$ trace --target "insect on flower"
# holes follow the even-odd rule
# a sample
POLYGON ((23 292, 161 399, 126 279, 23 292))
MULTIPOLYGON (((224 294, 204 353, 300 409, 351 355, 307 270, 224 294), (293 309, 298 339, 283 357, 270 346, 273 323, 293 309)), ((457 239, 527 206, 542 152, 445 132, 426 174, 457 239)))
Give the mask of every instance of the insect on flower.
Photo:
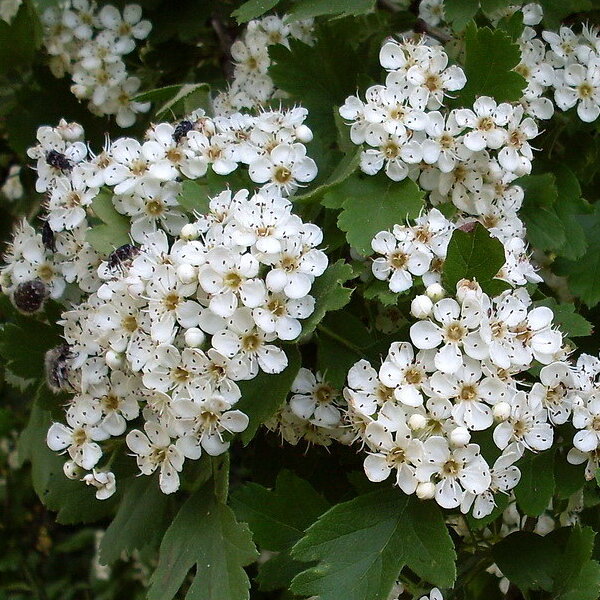
POLYGON ((68 344, 63 343, 47 351, 45 355, 45 365, 46 381, 48 386, 53 392, 58 393, 68 388, 74 388, 69 380, 69 368, 68 361, 71 357, 71 352, 68 344))
POLYGON ((193 130, 193 125, 191 121, 187 120, 182 120, 175 128, 173 135, 173 140, 178 144, 184 136, 185 137, 189 131, 193 130))
POLYGON ((64 171, 71 171, 73 167, 72 163, 66 155, 59 152, 55 150, 50 150, 46 155, 46 160, 47 164, 59 170, 64 171))
POLYGON ((119 268, 130 261, 141 252, 137 246, 127 243, 115 249, 115 251, 110 254, 107 260, 108 262, 108 267, 112 270, 119 268))

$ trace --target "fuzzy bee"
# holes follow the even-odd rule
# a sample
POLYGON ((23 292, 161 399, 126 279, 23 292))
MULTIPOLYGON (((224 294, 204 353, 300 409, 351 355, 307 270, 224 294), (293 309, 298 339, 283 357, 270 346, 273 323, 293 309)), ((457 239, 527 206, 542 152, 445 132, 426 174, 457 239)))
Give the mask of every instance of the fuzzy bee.
POLYGON ((44 247, 48 250, 52 252, 56 252, 55 238, 54 233, 49 224, 47 220, 43 225, 41 234, 42 236, 42 240, 44 247))
POLYGON ((113 251, 107 258, 108 267, 110 270, 114 270, 128 263, 139 254, 140 250, 137 246, 130 244, 124 244, 113 251))
POLYGON ((21 312, 25 314, 32 314, 41 310, 46 299, 49 295, 49 291, 46 285, 39 279, 23 282, 18 285, 14 291, 12 296, 15 307, 21 312))
POLYGON ((50 150, 46 155, 46 160, 47 164, 59 170, 64 171, 68 171, 72 170, 73 166, 71 162, 67 157, 67 156, 55 150, 50 150))
POLYGON ((192 130, 193 126, 192 122, 186 120, 182 120, 175 128, 173 135, 173 140, 178 144, 182 138, 186 136, 188 132, 192 130))
POLYGON ((74 389, 69 380, 69 366, 68 361, 72 356, 69 345, 65 343, 63 343, 47 351, 45 355, 45 370, 47 385, 54 393, 58 393, 67 389, 74 389))

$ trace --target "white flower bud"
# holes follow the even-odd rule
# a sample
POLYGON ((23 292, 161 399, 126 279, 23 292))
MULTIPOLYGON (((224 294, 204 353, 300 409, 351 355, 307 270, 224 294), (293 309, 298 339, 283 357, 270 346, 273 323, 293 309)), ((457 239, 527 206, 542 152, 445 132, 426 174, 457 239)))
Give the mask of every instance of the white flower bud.
POLYGON ((423 429, 427 424, 427 420, 425 416, 416 412, 415 414, 411 415, 408 421, 408 425, 411 430, 416 431, 423 429))
POLYGON ((493 406, 493 415, 496 420, 501 421, 506 421, 510 417, 511 413, 511 407, 509 403, 502 400, 493 406))
POLYGON ((418 319, 424 319, 429 317, 431 313, 433 306, 433 302, 428 296, 424 295, 419 295, 414 298, 411 303, 410 311, 413 316, 418 319))
POLYGON ((82 473, 82 469, 71 460, 67 460, 63 466, 63 471, 66 477, 73 480, 78 479, 82 473))
POLYGON ((198 328, 194 327, 186 330, 184 336, 185 344, 189 347, 200 347, 204 342, 206 337, 204 332, 198 328))
POLYGON ((113 350, 108 350, 105 357, 106 363, 109 368, 116 370, 122 367, 124 362, 123 355, 118 353, 113 350))
POLYGON ((417 497, 422 500, 432 499, 435 495, 435 485, 431 482, 422 482, 417 485, 416 492, 417 497))
POLYGON ((304 125, 299 125, 301 126, 296 127, 295 131, 296 137, 300 142, 305 143, 310 142, 313 138, 313 134, 311 130, 308 126, 304 125))
POLYGON ((435 283, 430 285, 426 288, 425 293, 434 303, 440 300, 445 297, 445 290, 439 283, 435 283))
POLYGON ((470 441, 471 437, 470 432, 464 427, 457 427, 451 432, 450 437, 450 441, 454 447, 463 447, 467 445, 470 441))
POLYGON ((181 228, 180 237, 187 240, 192 240, 197 239, 198 235, 198 229, 196 225, 191 223, 188 223, 181 228))
POLYGON ((177 275, 182 283, 187 284, 194 282, 197 278, 197 273, 196 268, 189 264, 180 264, 177 269, 177 275))

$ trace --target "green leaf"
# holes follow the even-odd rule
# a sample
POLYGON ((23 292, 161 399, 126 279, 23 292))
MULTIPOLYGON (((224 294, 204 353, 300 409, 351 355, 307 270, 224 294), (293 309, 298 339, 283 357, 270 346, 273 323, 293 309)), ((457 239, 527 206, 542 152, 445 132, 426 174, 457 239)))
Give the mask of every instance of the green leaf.
POLYGON ((160 106, 155 112, 157 118, 159 119, 185 116, 195 110, 201 108, 210 114, 212 111, 212 107, 210 95, 210 86, 206 83, 181 84, 178 90, 173 97, 160 106))
POLYGON ((536 175, 530 175, 519 178, 515 183, 523 188, 525 194, 522 208, 519 213, 527 228, 527 237, 533 246, 541 250, 556 250, 566 244, 566 238, 563 224, 555 209, 558 193, 555 176, 551 173, 536 175))
POLYGON ((571 292, 578 297, 590 308, 600 303, 600 204, 595 204, 593 212, 589 215, 578 217, 577 220, 584 231, 588 246, 585 254, 576 261, 560 259, 556 261, 556 273, 567 277, 571 292))
POLYGON ((348 370, 358 361, 364 357, 364 349, 369 346, 372 340, 370 332, 360 319, 346 311, 337 311, 328 314, 318 327, 317 340, 317 367, 324 375, 326 380, 335 388, 341 389, 345 383, 348 370))
POLYGON ((371 241, 378 232, 392 229, 395 224, 404 224, 407 219, 417 217, 422 209, 424 193, 413 181, 408 178, 400 182, 395 182, 381 174, 363 180, 360 190, 348 190, 350 194, 343 204, 342 211, 338 218, 338 226, 345 232, 349 244, 365 256, 370 256, 373 252, 371 245, 371 241))
POLYGON ((288 357, 288 365, 285 370, 280 373, 272 375, 261 372, 258 376, 250 380, 240 382, 239 386, 243 395, 235 407, 249 416, 249 424, 246 430, 241 433, 241 438, 244 444, 248 444, 253 438, 259 426, 273 416, 285 400, 301 365, 300 353, 295 345, 286 347, 286 353, 288 357))
POLYGON ((492 14, 502 8, 506 6, 505 0, 481 0, 480 3, 482 9, 486 15, 492 14))
POLYGON ((374 10, 375 4, 375 0, 298 0, 286 14, 286 21, 291 22, 325 15, 356 16, 368 13, 374 10))
POLYGON ((544 15, 544 24, 551 29, 557 29, 564 18, 572 14, 593 9, 593 4, 588 0, 538 0, 542 7, 544 15))
POLYGON ((395 306, 398 302, 399 294, 391 291, 387 281, 374 280, 368 284, 363 291, 363 295, 366 299, 377 300, 385 306, 395 306))
POLYGON ((152 576, 147 600, 170 600, 175 596, 187 577, 189 571, 195 566, 195 573, 190 587, 185 596, 186 600, 244 600, 249 598, 249 581, 243 567, 256 560, 257 554, 248 526, 236 521, 233 511, 217 499, 213 481, 209 481, 189 498, 179 511, 166 532, 160 547, 158 565, 152 576))
POLYGON ((521 471, 521 478, 514 491, 519 506, 528 516, 539 516, 546 510, 552 498, 555 486, 553 464, 554 466, 554 449, 537 454, 529 453, 519 461, 517 465, 521 471))
POLYGON ((272 62, 269 72, 276 86, 289 94, 291 101, 301 103, 308 111, 307 124, 322 144, 335 144, 337 140, 337 127, 334 112, 336 107, 343 104, 348 95, 355 93, 359 83, 357 66, 363 59, 350 44, 342 23, 336 27, 332 24, 319 27, 316 32, 317 42, 312 46, 290 39, 289 49, 282 45, 273 45, 268 49, 272 62))
POLYGON ((231 498, 231 505, 238 519, 248 523, 253 533, 254 540, 262 548, 280 553, 260 566, 258 579, 262 590, 271 590, 289 586, 293 577, 303 569, 303 564, 293 560, 290 555, 291 546, 301 538, 305 530, 322 514, 329 508, 329 504, 309 483, 287 470, 279 472, 274 490, 269 490, 255 483, 248 483, 238 490, 231 498))
POLYGON ((168 504, 168 497, 160 491, 156 473, 153 477, 146 476, 137 478, 129 484, 120 503, 116 516, 106 530, 100 545, 100 559, 103 564, 109 564, 118 560, 123 552, 130 554, 135 550, 140 550, 149 545, 157 546, 167 525, 165 521, 168 504))
POLYGON ((57 325, 52 326, 34 319, 17 316, 14 323, 6 323, 0 330, 0 355, 4 360, 5 366, 15 375, 28 379, 38 379, 43 375, 45 355, 46 351, 62 342, 60 335, 60 329, 57 325))
POLYGON ((315 309, 311 316, 302 322, 303 329, 298 341, 300 343, 306 340, 323 318, 327 312, 341 309, 348 304, 353 290, 342 285, 353 277, 353 272, 352 267, 340 259, 336 263, 329 265, 323 274, 316 279, 311 289, 311 295, 316 299, 315 309))
POLYGON ((207 213, 209 210, 209 205, 210 201, 208 185, 204 183, 193 180, 184 180, 182 184, 182 190, 178 198, 178 204, 184 209, 189 212, 197 212, 203 214, 207 213))
POLYGON ((462 106, 470 106, 479 95, 491 96, 498 102, 510 102, 519 100, 526 85, 525 78, 512 70, 521 62, 521 55, 518 45, 512 42, 509 36, 500 30, 492 30, 486 27, 479 29, 472 23, 465 29, 465 54, 464 69, 468 82, 458 95, 458 99, 454 104, 462 106))
POLYGON ((363 600, 386 599, 403 566, 407 566, 420 577, 439 587, 451 587, 456 577, 454 548, 440 511, 433 502, 424 502, 395 490, 378 490, 335 506, 309 528, 304 538, 297 543, 292 552, 293 557, 308 561, 319 561, 318 565, 299 574, 292 582, 292 592, 302 595, 318 595, 321 600, 363 600))
POLYGON ((284 470, 279 473, 274 489, 270 490, 256 483, 247 483, 231 496, 231 506, 239 520, 247 522, 258 545, 268 550, 279 552, 286 550, 303 536, 305 530, 322 514, 330 507, 329 503, 307 482, 288 470, 284 470))
POLYGON ((111 253, 120 246, 130 242, 129 234, 130 232, 130 221, 128 217, 117 212, 112 201, 112 195, 108 192, 101 192, 93 201, 91 207, 95 214, 103 223, 94 226, 86 232, 86 239, 98 253, 107 255, 111 253))
POLYGON ((444 0, 444 10, 445 20, 453 25, 453 29, 456 31, 462 31, 466 25, 476 14, 479 8, 479 0, 444 0))
POLYGON ((556 177, 556 184, 558 195, 555 205, 555 209, 565 233, 565 243, 557 251, 558 255, 574 261, 584 255, 587 248, 587 242, 584 230, 578 220, 579 216, 589 214, 593 209, 581 196, 581 188, 578 180, 574 173, 567 167, 561 164, 553 164, 552 171, 556 177))
POLYGON ((18 72, 30 67, 42 42, 43 31, 40 19, 31 1, 25 0, 21 5, 10 25, 0 18, 0 79, 5 78, 9 80, 18 72))
POLYGON ((581 315, 575 312, 575 306, 572 304, 558 304, 554 298, 547 298, 543 300, 536 302, 536 306, 545 306, 551 308, 554 314, 554 323, 558 325, 561 330, 568 338, 583 337, 590 335, 593 329, 593 325, 581 315))
POLYGON ((326 181, 313 190, 306 193, 292 198, 294 203, 303 203, 318 199, 326 195, 329 191, 334 189, 341 183, 345 182, 356 170, 360 162, 360 156, 361 152, 359 148, 356 151, 343 157, 326 181))
POLYGON ((505 263, 504 247, 499 240, 491 237, 486 229, 478 223, 471 232, 466 232, 459 229, 455 230, 449 244, 442 274, 443 284, 446 290, 453 292, 456 288, 457 283, 462 279, 476 280, 485 292, 495 295, 503 289, 508 289, 508 284, 494 278, 505 263))
POLYGON ((597 563, 591 560, 595 534, 591 528, 575 526, 571 528, 560 528, 543 537, 533 533, 520 531, 511 534, 492 548, 492 553, 497 565, 506 577, 524 592, 531 590, 544 590, 552 593, 551 597, 556 600, 596 600, 600 591, 600 570, 597 563), (585 586, 580 586, 583 579, 585 586))
POLYGON ((276 6, 282 0, 249 0, 244 3, 237 9, 230 14, 237 20, 238 24, 242 24, 261 16, 276 6))

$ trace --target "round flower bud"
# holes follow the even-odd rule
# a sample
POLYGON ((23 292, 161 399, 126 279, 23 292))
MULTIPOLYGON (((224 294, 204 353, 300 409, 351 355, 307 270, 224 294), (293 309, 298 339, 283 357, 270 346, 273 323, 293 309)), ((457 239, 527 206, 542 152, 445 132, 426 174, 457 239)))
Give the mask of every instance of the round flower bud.
POLYGON ((198 328, 194 327, 186 330, 184 336, 185 344, 189 347, 200 347, 204 342, 206 337, 204 332, 198 328))
POLYGON ((426 288, 425 293, 434 303, 440 300, 445 297, 445 290, 439 283, 435 283, 430 285, 426 288))
POLYGON ((416 492, 417 497, 422 500, 432 499, 435 495, 435 485, 431 482, 422 482, 417 485, 416 492))
POLYGON ((411 430, 416 431, 423 429, 427 424, 427 420, 425 416, 416 412, 415 414, 411 415, 408 421, 408 425, 411 430))
POLYGON ((178 277, 182 283, 186 284, 194 282, 197 278, 197 273, 195 267, 189 264, 180 264, 177 269, 177 273, 178 277))
POLYGON ((450 436, 450 440, 453 446, 458 447, 463 447, 467 445, 470 441, 471 437, 470 432, 464 427, 457 427, 451 432, 450 436))
POLYGON ((305 143, 310 142, 313 138, 313 134, 310 128, 305 125, 301 125, 296 127, 295 131, 296 137, 300 142, 305 143))
POLYGON ((45 284, 39 279, 32 280, 20 283, 13 292, 13 302, 16 308, 21 312, 27 314, 32 314, 39 311, 43 306, 44 302, 49 295, 49 291, 45 284))
POLYGON ((140 279, 135 278, 132 282, 129 282, 127 286, 127 290, 130 295, 134 297, 138 297, 142 295, 145 291, 145 286, 144 282, 140 279))
POLYGON ((198 230, 196 224, 188 223, 181 228, 180 237, 187 240, 192 240, 197 239, 198 235, 198 230))
POLYGON ((511 407, 509 403, 502 400, 493 406, 493 415, 496 420, 501 421, 506 421, 510 417, 511 413, 511 407))
POLYGON ((431 313, 433 306, 433 302, 428 296, 424 295, 419 295, 414 298, 411 303, 410 311, 413 316, 418 319, 424 319, 429 317, 431 313))
POLYGON ((78 479, 82 473, 82 469, 71 460, 67 460, 63 466, 63 471, 66 477, 73 480, 78 479))
POLYGON ((108 350, 105 357, 106 362, 109 368, 115 370, 120 369, 123 365, 123 355, 118 353, 113 350, 108 350))

